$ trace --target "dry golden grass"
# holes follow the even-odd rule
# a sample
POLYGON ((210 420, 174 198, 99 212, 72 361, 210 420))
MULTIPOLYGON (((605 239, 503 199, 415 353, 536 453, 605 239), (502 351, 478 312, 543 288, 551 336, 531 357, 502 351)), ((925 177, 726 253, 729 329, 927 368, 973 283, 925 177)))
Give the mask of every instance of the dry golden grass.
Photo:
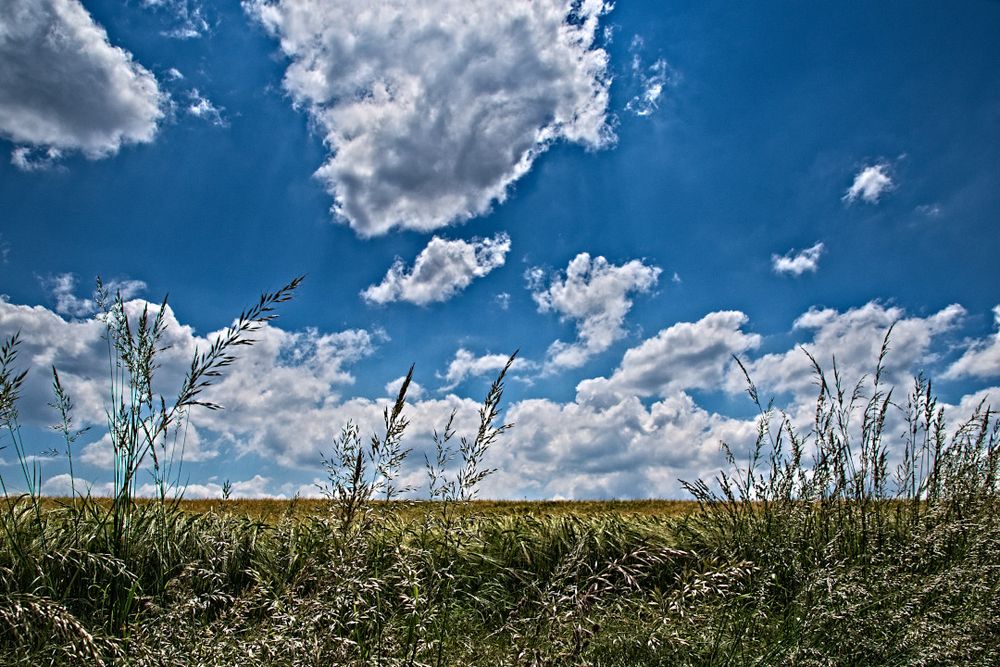
MULTIPOLYGON (((699 508, 696 501, 655 499, 651 500, 520 501, 500 500, 475 500, 467 504, 451 503, 449 512, 494 516, 573 516, 581 518, 608 515, 666 518, 684 516, 699 508)), ((305 517, 321 515, 329 510, 329 501, 324 499, 299 499, 291 500, 269 499, 194 499, 180 501, 179 506, 182 510, 193 513, 221 513, 238 516, 244 516, 268 522, 276 521, 286 516, 305 517)), ((387 505, 403 519, 417 518, 429 513, 436 513, 440 504, 436 501, 402 501, 393 501, 387 505)), ((57 507, 73 503, 71 499, 51 497, 45 500, 46 507, 57 507)), ((111 506, 111 498, 94 498, 98 504, 111 506)), ((155 502, 145 499, 136 499, 137 503, 155 502)), ((374 503, 384 507, 386 503, 374 503)))

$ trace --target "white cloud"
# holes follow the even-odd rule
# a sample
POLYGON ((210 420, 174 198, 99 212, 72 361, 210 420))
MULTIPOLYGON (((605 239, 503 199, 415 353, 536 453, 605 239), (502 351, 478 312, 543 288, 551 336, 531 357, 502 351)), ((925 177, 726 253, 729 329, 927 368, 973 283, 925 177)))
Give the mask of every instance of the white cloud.
MULTIPOLYGON (((78 0, 5 0, 0 8, 0 134, 17 144, 61 151, 79 150, 92 159, 115 154, 123 144, 152 142, 161 118, 165 99, 153 74, 133 60, 131 54, 109 42, 106 31, 97 24, 78 0)), ((20 152, 21 159, 28 160, 33 154, 20 152)))
POLYGON ((85 479, 79 478, 74 479, 68 474, 63 473, 55 475, 43 481, 42 492, 47 495, 68 497, 75 490, 76 494, 81 495, 89 494, 96 497, 111 497, 114 493, 113 482, 94 483, 85 479))
POLYGON ((961 357, 948 367, 943 377, 947 379, 955 379, 965 377, 987 378, 1000 376, 1000 305, 993 307, 995 325, 999 331, 986 339, 971 341, 961 357))
MULTIPOLYGON (((221 411, 192 410, 187 446, 188 458, 204 460, 218 455, 222 444, 232 445, 239 451, 284 447, 286 443, 296 443, 303 433, 300 421, 310 412, 339 404, 335 388, 351 384, 355 379, 346 367, 373 352, 380 336, 360 329, 324 334, 311 328, 293 333, 267 324, 254 333, 255 345, 239 349, 238 358, 216 385, 208 389, 203 398, 226 407, 221 411)), ((16 305, 0 298, 0 341, 19 331, 22 339, 20 358, 22 365, 30 368, 20 403, 22 422, 34 426, 48 426, 56 417, 46 405, 52 401, 50 367, 57 366, 63 383, 75 403, 78 424, 104 427, 108 363, 104 324, 95 317, 69 321, 45 307, 16 305)), ((206 350, 220 331, 198 337, 190 326, 179 323, 169 305, 164 315, 166 326, 153 389, 169 398, 175 395, 197 349, 206 350)), ((110 441, 98 442, 83 446, 86 461, 98 466, 108 462, 110 441)), ((144 307, 158 313, 160 305, 132 299, 125 307, 134 322, 144 307)), ((330 425, 326 423, 313 433, 319 436, 330 425)), ((318 452, 316 440, 306 443, 318 452)))
POLYGON ((65 273, 43 280, 43 284, 49 289, 51 295, 55 300, 55 309, 58 313, 75 317, 93 314, 96 307, 93 300, 75 296, 76 279, 74 275, 69 273, 65 273))
MULTIPOLYGON (((267 411, 259 410, 229 420, 235 451, 242 453, 253 452, 282 466, 293 468, 315 469, 322 453, 329 453, 332 442, 347 421, 359 425, 363 437, 383 430, 383 410, 395 400, 395 395, 374 398, 356 397, 345 399, 336 396, 288 404, 280 403, 272 409, 273 400, 263 401, 260 406, 268 405, 267 411)), ((461 435, 474 435, 478 424, 479 402, 450 394, 440 399, 427 399, 408 402, 405 414, 410 423, 405 435, 405 445, 415 449, 408 472, 417 483, 424 480, 423 453, 433 451, 432 434, 443 429, 452 410, 457 411, 455 426, 461 435)))
MULTIPOLYGON (((382 428, 383 408, 396 397, 392 381, 385 396, 345 398, 339 393, 355 381, 348 366, 373 353, 381 336, 361 330, 324 333, 311 329, 291 333, 268 323, 254 334, 255 344, 239 350, 238 359, 202 397, 225 407, 222 411, 191 410, 184 460, 213 461, 252 453, 286 468, 315 468, 346 421, 354 421, 365 435, 382 428)), ((21 331, 20 367, 30 367, 19 405, 22 424, 46 428, 56 417, 47 404, 52 401, 49 367, 54 364, 75 405, 77 424, 94 426, 91 443, 80 443, 77 462, 107 471, 112 459, 110 441, 104 434, 108 362, 103 323, 95 318, 69 321, 45 307, 12 304, 0 297, 0 340, 21 331)), ((405 412, 410 420, 406 444, 416 447, 408 481, 423 484, 422 453, 431 451, 433 431, 442 429, 452 411, 458 411, 454 425, 462 435, 473 435, 478 425, 479 402, 451 395, 431 400, 420 400, 419 385, 405 412)), ((164 315, 166 327, 154 390, 169 398, 176 393, 196 348, 205 350, 219 332, 201 336, 177 320, 170 306, 164 315)), ((133 319, 147 306, 154 313, 160 306, 136 299, 125 304, 133 319)), ((217 496, 218 486, 194 485, 189 491, 217 496)))
POLYGON ((943 211, 941 206, 936 203, 931 204, 925 204, 917 206, 915 210, 918 213, 929 218, 937 218, 941 216, 943 211))
MULTIPOLYGON (((57 474, 46 480, 43 485, 43 491, 46 495, 59 496, 69 496, 74 489, 77 494, 88 494, 97 497, 106 497, 114 495, 113 482, 94 482, 81 478, 72 479, 69 474, 57 474)), ((252 479, 231 482, 231 498, 287 498, 285 494, 275 492, 271 489, 272 479, 257 474, 252 479)), ((217 481, 209 481, 204 483, 188 483, 183 490, 183 499, 222 499, 222 484, 217 481)), ((136 492, 137 497, 156 497, 160 491, 151 483, 137 485, 136 492)), ((177 488, 169 488, 167 492, 170 498, 176 492, 177 488)))
POLYGON ((799 276, 806 272, 816 272, 819 264, 819 259, 823 252, 825 247, 821 241, 799 252, 793 249, 782 256, 776 254, 772 255, 772 268, 775 273, 799 276))
POLYGON ((175 23, 173 27, 160 33, 164 36, 175 39, 184 40, 198 38, 209 30, 209 25, 204 15, 204 8, 199 0, 141 0, 144 7, 167 12, 175 23))
MULTIPOLYGON (((483 485, 482 497, 656 497, 684 495, 678 480, 710 479, 723 464, 718 444, 725 440, 740 455, 755 440, 754 420, 733 418, 700 406, 692 391, 722 388, 742 393, 745 384, 729 355, 747 355, 760 346, 760 336, 745 331, 747 316, 734 310, 710 313, 696 322, 678 322, 627 351, 611 376, 581 381, 572 401, 530 398, 511 404, 502 421, 514 424, 514 431, 491 450, 485 465, 501 469, 483 485)), ((193 411, 185 460, 215 461, 251 453, 285 468, 314 470, 345 422, 358 423, 364 436, 381 428, 384 407, 393 400, 402 377, 387 383, 384 396, 344 398, 338 394, 354 380, 348 366, 374 351, 379 336, 358 330, 324 333, 313 330, 289 332, 267 324, 207 398, 227 407, 221 412, 193 411)), ((22 361, 32 366, 25 388, 21 420, 37 427, 49 424, 54 416, 43 406, 51 400, 47 367, 56 364, 78 407, 78 419, 97 426, 104 422, 106 355, 102 324, 94 318, 68 321, 46 308, 16 305, 0 298, 0 339, 19 329, 23 337, 22 361)), ((849 310, 811 309, 796 320, 793 330, 810 334, 806 347, 816 351, 827 368, 833 354, 848 384, 872 369, 885 327, 896 321, 885 379, 906 390, 911 375, 935 359, 935 339, 958 325, 965 311, 957 305, 923 317, 908 316, 901 309, 871 303, 849 310)), ((432 434, 442 429, 452 411, 457 411, 455 426, 461 436, 476 432, 479 402, 452 394, 433 400, 423 398, 417 385, 405 410, 410 422, 404 445, 415 447, 401 481, 425 490, 422 454, 432 452, 432 434)), ((770 392, 789 392, 787 407, 806 430, 816 390, 807 358, 797 346, 744 360, 765 401, 770 392)), ((167 344, 159 372, 166 395, 179 383, 196 345, 204 348, 215 335, 199 336, 167 310, 167 344)), ((277 472, 233 482, 234 496, 292 496, 301 480, 282 481, 277 472)), ((455 377, 496 371, 506 357, 458 352, 455 377)), ((81 447, 77 462, 107 472, 111 462, 107 438, 81 447)), ((997 395, 996 387, 965 396, 946 408, 950 419, 966 418, 980 397, 997 395)), ((222 497, 220 477, 190 484, 186 497, 222 497)), ((46 479, 45 492, 67 493, 69 477, 60 474, 46 479)), ((95 494, 109 493, 109 482, 81 483, 95 494)), ((134 299, 126 305, 131 314, 155 305, 134 299)), ((901 430, 894 421, 885 432, 892 437, 901 430)), ((150 496, 155 490, 145 483, 138 492, 150 496)), ((91 470, 90 479, 109 479, 91 470)))
POLYGON ((856 175, 852 184, 843 197, 844 202, 851 203, 859 199, 872 204, 877 203, 882 195, 896 186, 889 172, 889 163, 882 162, 865 167, 856 175))
MULTIPOLYGON (((438 377, 445 380, 446 384, 439 390, 444 391, 451 390, 470 377, 479 377, 490 374, 495 375, 504 367, 509 359, 509 354, 488 354, 477 356, 465 348, 459 348, 443 376, 439 374, 438 377)), ((527 371, 534 367, 532 363, 520 357, 515 360, 512 370, 527 371)))
POLYGON ((474 239, 470 242, 445 239, 435 236, 416 258, 412 269, 407 269, 401 259, 397 259, 381 282, 362 291, 361 296, 370 303, 384 304, 396 301, 405 301, 423 306, 433 302, 446 301, 467 287, 474 279, 479 278, 504 265, 506 255, 510 249, 510 238, 505 234, 498 234, 491 239, 474 239))
POLYGON ((632 76, 635 83, 639 88, 639 92, 626 103, 626 110, 638 116, 643 117, 649 116, 658 109, 658 102, 669 82, 669 69, 666 61, 661 58, 656 60, 653 64, 645 66, 637 53, 633 53, 632 76))
MULTIPOLYGON (((423 397, 424 393, 423 387, 418 383, 411 379, 406 395, 406 400, 411 402, 418 400, 423 397)), ((405 379, 405 376, 400 376, 386 383, 384 389, 386 396, 393 397, 398 396, 399 391, 405 379)))
MULTIPOLYGON (((164 464, 164 470, 169 460, 176 464, 181 462, 188 463, 208 461, 218 458, 221 452, 217 442, 207 441, 201 437, 200 429, 189 423, 168 433, 168 439, 159 443, 164 446, 157 451, 157 456, 164 464)), ((114 471, 115 451, 111 436, 105 431, 98 440, 76 446, 79 450, 76 460, 89 464, 107 472, 114 471)))
POLYGON ((626 334, 623 327, 625 317, 632 306, 630 294, 648 292, 657 282, 661 269, 636 260, 620 265, 612 265, 602 256, 593 258, 587 253, 579 253, 568 265, 565 271, 549 276, 539 268, 529 269, 526 276, 539 312, 554 312, 559 314, 562 320, 575 322, 578 340, 570 344, 557 339, 548 349, 545 372, 582 366, 594 355, 604 351, 626 334))
MULTIPOLYGON (((810 309, 795 321, 794 330, 811 332, 811 339, 801 346, 817 356, 817 361, 829 372, 835 359, 842 376, 853 381, 874 370, 883 338, 889 327, 894 325, 884 375, 886 383, 906 386, 913 375, 937 359, 931 345, 935 337, 954 329, 965 315, 965 310, 955 303, 927 317, 907 316, 903 308, 886 306, 877 302, 870 303, 840 313, 834 309, 810 309)), ((801 349, 794 348, 784 352, 767 354, 745 363, 751 377, 764 391, 789 392, 801 402, 815 395, 816 390, 812 365, 801 349)), ((728 390, 740 393, 745 387, 743 377, 731 376, 728 390)))
MULTIPOLYGON (((679 322, 627 352, 611 378, 593 378, 579 383, 575 399, 564 403, 545 399, 527 399, 512 405, 507 415, 516 433, 493 460, 501 471, 486 482, 489 492, 500 498, 521 495, 546 498, 631 497, 685 496, 678 480, 711 479, 724 464, 718 447, 722 441, 731 445, 739 457, 755 440, 756 428, 753 419, 737 419, 702 408, 686 390, 726 388, 740 394, 746 387, 742 372, 730 362, 731 354, 746 354, 760 345, 760 335, 742 332, 747 320, 741 312, 710 313, 696 323, 679 322), (647 405, 640 399, 654 394, 658 399, 647 405)), ((960 306, 950 306, 926 317, 907 317, 903 310, 872 303, 842 313, 827 309, 811 309, 796 321, 795 329, 813 332, 808 348, 814 350, 830 372, 829 358, 835 355, 843 378, 850 384, 873 370, 885 328, 896 320, 884 380, 902 392, 909 388, 912 375, 934 358, 933 339, 956 326, 964 312, 960 306)), ((788 350, 744 360, 765 401, 771 391, 789 391, 792 395, 784 407, 804 434, 810 427, 816 388, 807 356, 795 345, 788 350)), ((966 419, 981 398, 999 393, 995 387, 962 398, 956 406, 946 406, 950 419, 966 419)), ((889 440, 901 431, 900 415, 894 412, 885 431, 889 440)), ((891 456, 900 455, 900 445, 893 440, 891 456)))
POLYGON ((396 227, 428 231, 485 213, 507 197, 508 187, 529 171, 535 159, 554 141, 564 140, 597 149, 615 140, 606 115, 608 99, 607 53, 594 45, 600 16, 611 7, 603 0, 585 0, 571 4, 557 0, 439 0, 425 4, 396 0, 374 4, 343 0, 244 0, 244 9, 280 41, 282 52, 291 60, 283 84, 296 104, 306 108, 322 132, 331 157, 316 173, 334 198, 333 211, 362 236, 380 235, 396 227))
POLYGON ((20 170, 26 172, 45 171, 57 168, 63 155, 62 150, 52 147, 44 148, 37 148, 25 146, 18 146, 13 149, 11 155, 11 164, 20 170))
POLYGON ((178 69, 171 67, 166 72, 169 79, 174 81, 181 80, 185 78, 184 76, 178 69))
POLYGON ((581 382, 577 388, 578 396, 587 396, 599 401, 603 395, 667 396, 689 389, 714 389, 721 385, 729 373, 733 355, 741 354, 760 345, 760 335, 744 333, 742 329, 749 319, 744 313, 737 311, 720 311, 708 314, 696 323, 680 322, 662 330, 652 337, 625 352, 620 364, 609 379, 598 378, 581 382))
MULTIPOLYGON (((94 314, 98 308, 94 299, 79 297, 75 294, 76 286, 76 277, 70 273, 65 273, 42 279, 43 286, 48 289, 55 302, 55 311, 60 314, 75 317, 82 317, 94 314)), ((128 301, 142 292, 146 289, 146 283, 140 280, 122 279, 117 279, 106 282, 105 286, 111 296, 119 294, 123 300, 128 301)))
POLYGON ((221 114, 225 111, 225 107, 217 107, 208 99, 200 94, 197 88, 191 90, 188 94, 190 102, 186 109, 188 114, 209 122, 213 125, 221 127, 225 127, 229 124, 221 114))
POLYGON ((508 292, 502 292, 495 295, 494 300, 496 304, 501 310, 505 311, 509 309, 511 296, 508 292))
POLYGON ((560 403, 544 399, 532 399, 515 403, 508 412, 507 418, 514 426, 515 435, 499 449, 493 461, 500 471, 485 483, 485 497, 511 497, 512 490, 531 497, 552 498, 636 498, 684 496, 678 479, 710 478, 723 464, 719 445, 725 440, 739 452, 753 442, 755 430, 753 420, 736 420, 706 411, 684 392, 677 392, 646 407, 636 396, 622 396, 608 403, 593 402, 578 394, 575 401, 560 403))

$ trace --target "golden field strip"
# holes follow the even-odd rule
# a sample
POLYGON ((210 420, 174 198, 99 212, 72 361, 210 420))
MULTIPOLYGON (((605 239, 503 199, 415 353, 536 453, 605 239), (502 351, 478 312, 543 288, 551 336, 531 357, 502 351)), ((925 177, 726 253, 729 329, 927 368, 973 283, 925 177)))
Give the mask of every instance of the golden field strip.
MULTIPOLYGON (((685 500, 650 499, 646 500, 476 500, 465 503, 452 502, 448 506, 449 513, 488 516, 533 516, 537 517, 574 516, 580 518, 613 515, 624 517, 632 516, 648 518, 675 518, 687 515, 698 509, 698 502, 685 500)), ((319 516, 331 510, 331 500, 312 498, 292 499, 183 499, 178 502, 178 508, 191 513, 211 513, 244 516, 269 522, 289 516, 302 517, 319 516)), ((426 514, 440 513, 441 502, 421 500, 412 501, 398 500, 387 504, 402 518, 417 518, 426 514)), ((50 508, 71 505, 73 501, 67 497, 51 497, 46 499, 46 506, 50 508)), ((111 498, 92 498, 100 505, 111 505, 111 498)), ((136 504, 157 502, 149 499, 135 499, 136 504)), ((374 502, 375 507, 387 507, 385 502, 374 502)))

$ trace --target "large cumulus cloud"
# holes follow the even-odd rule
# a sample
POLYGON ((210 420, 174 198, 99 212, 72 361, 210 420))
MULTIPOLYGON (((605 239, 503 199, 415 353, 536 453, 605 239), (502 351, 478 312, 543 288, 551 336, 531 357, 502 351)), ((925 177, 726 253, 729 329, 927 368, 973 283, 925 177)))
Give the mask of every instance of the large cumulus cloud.
POLYGON ((78 0, 4 0, 0 5, 0 135, 23 147, 14 153, 14 164, 30 170, 37 163, 26 147, 44 149, 43 161, 66 150, 79 150, 92 159, 113 154, 124 144, 151 142, 164 112, 165 94, 161 92, 155 77, 122 48, 111 44, 104 28, 97 24, 78 0))
POLYGON ((307 109, 331 152, 327 162, 316 172, 334 198, 333 211, 362 236, 380 235, 396 227, 428 231, 487 212, 494 201, 503 201, 509 186, 526 173, 540 152, 559 139, 598 149, 614 140, 607 119, 609 77, 606 52, 595 45, 599 17, 608 9, 604 1, 515 0, 499 3, 488 0, 391 1, 370 3, 347 0, 244 0, 244 8, 280 41, 282 51, 291 61, 283 81, 295 104, 307 109))

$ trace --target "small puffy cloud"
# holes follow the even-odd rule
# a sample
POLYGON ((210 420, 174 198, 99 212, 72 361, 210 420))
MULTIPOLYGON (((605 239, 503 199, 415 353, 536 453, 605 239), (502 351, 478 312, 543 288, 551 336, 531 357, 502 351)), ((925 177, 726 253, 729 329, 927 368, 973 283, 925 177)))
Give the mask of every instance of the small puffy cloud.
POLYGON ((947 379, 955 379, 965 377, 987 378, 1000 376, 1000 305, 993 307, 994 319, 998 332, 983 340, 977 340, 971 341, 961 357, 949 366, 943 377, 947 379))
POLYGON ((613 265, 601 256, 593 258, 587 253, 581 253, 568 263, 565 271, 550 275, 540 268, 530 268, 526 274, 529 288, 540 312, 556 312, 563 321, 572 321, 577 327, 577 340, 572 343, 556 340, 548 350, 545 371, 550 372, 562 369, 580 367, 594 355, 604 351, 625 335, 624 320, 632 305, 631 294, 649 292, 657 282, 661 269, 634 259, 622 265, 613 265))
MULTIPOLYGON (((405 380, 405 376, 401 376, 386 383, 384 390, 387 397, 396 397, 405 380)), ((423 397, 424 393, 423 387, 418 383, 411 379, 410 383, 407 390, 406 399, 410 401, 418 400, 423 397)))
MULTIPOLYGON (((501 354, 488 354, 477 356, 465 348, 459 348, 444 375, 437 375, 447 383, 439 391, 447 391, 453 389, 470 377, 479 377, 490 374, 495 375, 505 366, 509 359, 509 355, 501 354)), ((511 369, 523 371, 533 367, 532 363, 518 357, 511 369)))
MULTIPOLYGON (((123 144, 152 142, 161 118, 165 99, 153 74, 134 61, 130 53, 110 43, 106 31, 98 25, 78 0, 5 0, 0 7, 0 135, 15 143, 44 150, 81 151, 91 159, 115 154, 123 144)), ((14 160, 29 166, 38 155, 15 150, 14 160)))
POLYGON ((76 287, 76 279, 74 275, 69 273, 65 273, 43 280, 43 284, 49 289, 51 295, 55 300, 55 311, 61 314, 77 317, 93 314, 96 307, 95 302, 91 299, 77 297, 74 292, 76 287))
POLYGON ((397 301, 405 301, 422 306, 434 302, 446 301, 467 287, 474 279, 479 278, 504 265, 506 256, 510 249, 510 238, 505 234, 498 234, 492 238, 474 239, 470 242, 445 239, 435 236, 416 258, 412 269, 408 269, 401 259, 397 259, 380 284, 371 285, 360 293, 369 303, 384 304, 397 301))
POLYGON ((205 120, 216 126, 223 127, 229 125, 222 115, 226 108, 222 107, 218 107, 205 97, 196 88, 191 90, 188 94, 190 101, 186 109, 188 114, 200 119, 205 120))
POLYGON ((343 0, 243 0, 244 9, 280 42, 281 51, 291 60, 283 82, 294 103, 307 109, 330 151, 328 160, 316 173, 334 199, 333 213, 363 237, 379 235, 396 228, 430 231, 486 213, 494 203, 505 200, 509 187, 531 169, 534 160, 555 141, 564 140, 597 150, 615 140, 606 115, 609 99, 608 54, 596 44, 599 19, 611 6, 603 0, 568 3, 561 0, 440 0, 418 3, 396 0, 375 4, 343 0))
POLYGON ((896 186, 890 174, 888 163, 883 162, 865 167, 856 174, 853 182, 842 198, 846 203, 852 203, 859 199, 871 204, 877 203, 882 195, 896 186))
POLYGON ((505 311, 509 309, 511 295, 506 292, 501 292, 494 297, 494 301, 500 309, 505 311))
POLYGON ((817 272, 820 257, 825 249, 823 242, 817 242, 816 244, 799 252, 793 249, 784 255, 772 254, 772 269, 775 273, 799 276, 806 272, 817 272))

